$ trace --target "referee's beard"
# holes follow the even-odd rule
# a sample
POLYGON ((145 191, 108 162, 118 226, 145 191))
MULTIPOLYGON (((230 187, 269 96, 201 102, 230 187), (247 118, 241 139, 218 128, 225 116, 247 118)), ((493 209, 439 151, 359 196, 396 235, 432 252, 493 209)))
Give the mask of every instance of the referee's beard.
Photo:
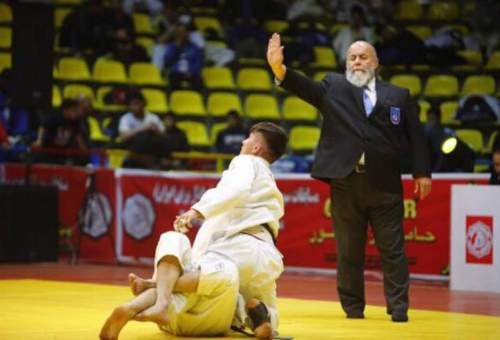
POLYGON ((354 70, 354 71, 348 67, 346 70, 345 74, 346 78, 349 82, 355 86, 360 87, 362 87, 368 84, 375 75, 375 71, 376 70, 367 68, 366 70, 354 70))

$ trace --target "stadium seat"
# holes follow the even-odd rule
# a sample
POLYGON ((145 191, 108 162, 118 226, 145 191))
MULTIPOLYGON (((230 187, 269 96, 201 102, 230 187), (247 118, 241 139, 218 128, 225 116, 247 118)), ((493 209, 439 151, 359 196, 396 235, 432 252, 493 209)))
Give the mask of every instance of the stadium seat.
POLYGON ((146 102, 146 109, 151 112, 156 113, 162 114, 168 112, 168 106, 166 96, 164 91, 157 89, 149 89, 145 88, 141 90, 141 92, 145 98, 146 102))
POLYGON ((338 32, 345 28, 349 27, 350 26, 346 23, 335 23, 337 24, 333 24, 330 28, 330 34, 333 38, 336 36, 338 32))
POLYGON ((58 68, 59 74, 59 78, 63 80, 81 80, 85 81, 90 79, 90 75, 89 70, 86 63, 84 59, 73 57, 64 57, 59 60, 58 68))
POLYGON ((136 44, 137 44, 143 47, 147 52, 149 56, 152 56, 153 49, 155 44, 155 42, 153 38, 147 37, 141 36, 143 37, 137 37, 135 40, 136 44))
POLYGON ((426 39, 432 35, 432 30, 429 26, 417 25, 409 25, 405 27, 405 28, 412 33, 422 40, 426 39))
POLYGON ((264 26, 267 32, 272 33, 276 33, 274 32, 280 33, 287 29, 289 27, 289 23, 287 21, 281 20, 269 20, 265 21, 264 26))
POLYGON ((319 46, 315 46, 313 50, 314 50, 314 53, 315 59, 311 66, 316 67, 321 67, 330 68, 334 69, 337 68, 337 62, 336 57, 332 48, 330 47, 319 46))
POLYGON ((246 115, 248 117, 255 120, 264 119, 279 120, 280 118, 277 101, 274 96, 265 94, 251 94, 246 97, 244 106, 246 115))
POLYGON ((59 87, 57 85, 53 85, 52 88, 52 106, 57 108, 58 107, 60 106, 62 101, 61 94, 59 87))
POLYGON ((420 76, 408 74, 398 74, 400 75, 395 75, 391 77, 390 82, 394 85, 409 89, 411 96, 416 96, 420 94, 421 92, 421 81, 419 77, 420 76))
POLYGON ((453 71, 475 71, 479 68, 480 68, 483 63, 483 60, 481 52, 473 50, 461 50, 457 52, 458 55, 463 58, 466 62, 465 64, 454 65, 452 68, 453 71))
POLYGON ((130 83, 138 85, 150 85, 165 86, 166 84, 162 78, 160 72, 157 67, 153 64, 142 62, 135 62, 130 65, 129 70, 129 79, 130 83))
POLYGON ((487 64, 485 65, 485 69, 488 70, 500 70, 500 51, 496 51, 492 53, 488 60, 487 64))
POLYGON ((224 37, 224 33, 223 33, 221 25, 219 21, 216 17, 203 17, 199 16, 201 17, 195 17, 194 20, 194 24, 197 29, 204 33, 208 29, 214 30, 219 35, 217 36, 221 38, 224 37))
POLYGON ((12 10, 10 6, 8 4, 4 3, 0 3, 0 23, 8 23, 12 21, 12 10))
POLYGON ((6 49, 11 47, 12 41, 12 29, 9 27, 0 27, 0 48, 4 48, 6 49))
POLYGON ((122 167, 124 161, 129 154, 129 150, 117 149, 106 149, 109 167, 113 169, 117 169, 122 167))
POLYGON ((135 31, 138 34, 147 34, 151 35, 155 33, 152 26, 150 17, 148 15, 141 13, 133 13, 133 19, 135 31))
POLYGON ((201 94, 195 91, 189 90, 176 90, 171 93, 170 98, 170 106, 173 111, 177 114, 181 115, 204 116, 206 115, 206 111, 203 103, 203 99, 201 94))
POLYGON ((211 145, 215 146, 218 134, 224 129, 227 127, 227 123, 226 122, 222 122, 220 123, 216 123, 212 125, 210 133, 210 139, 211 145))
POLYGON ((235 86, 231 70, 227 67, 204 67, 202 70, 202 76, 203 82, 205 87, 210 90, 215 89, 234 89, 235 86))
POLYGON ((126 83, 127 81, 125 66, 121 62, 113 60, 104 59, 100 59, 95 62, 93 70, 93 80, 99 82, 105 82, 126 83))
POLYGON ((69 84, 64 87, 63 94, 63 98, 75 98, 80 95, 82 94, 90 98, 91 98, 92 102, 95 102, 95 97, 94 92, 90 86, 79 84, 69 84))
POLYGON ((467 77, 464 81, 461 95, 481 94, 494 95, 496 87, 495 86, 495 79, 490 75, 472 75, 467 77))
POLYGON ((316 146, 318 142, 320 134, 320 128, 313 126, 294 126, 290 131, 289 142, 289 146, 292 151, 297 152, 312 151, 316 146))
POLYGON ((240 89, 245 90, 271 90, 271 85, 270 76, 266 70, 262 68, 243 68, 239 70, 237 77, 237 84, 240 89))
POLYGON ((299 98, 294 96, 290 96, 285 99, 283 103, 283 118, 286 120, 302 120, 315 121, 317 118, 317 112, 315 108, 309 104, 299 98))
POLYGON ((450 125, 455 125, 460 124, 460 121, 459 121, 455 119, 456 113, 459 107, 459 105, 457 101, 446 101, 440 104, 441 119, 441 123, 443 124, 450 125))
POLYGON ((458 95, 458 81, 456 77, 451 75, 431 75, 427 80, 424 92, 424 95, 430 97, 445 97, 454 96, 458 95))
POLYGON ((495 139, 498 135, 499 133, 498 131, 494 131, 490 136, 486 145, 485 146, 484 150, 483 150, 485 154, 491 153, 493 150, 493 146, 495 139))
POLYGON ((61 5, 72 6, 80 4, 84 2, 84 0, 55 0, 54 3, 61 5))
POLYGON ((5 68, 11 68, 12 63, 11 58, 11 54, 9 53, 0 52, 0 72, 5 68))
POLYGON ((427 122, 427 113, 431 106, 431 105, 428 101, 424 100, 419 100, 418 103, 420 109, 419 116, 420 121, 423 123, 427 122))
POLYGON ((316 81, 320 81, 329 73, 326 71, 319 71, 314 74, 313 79, 316 81))
POLYGON ((59 7, 54 10, 54 26, 56 30, 59 30, 62 26, 63 23, 66 16, 72 12, 72 9, 68 8, 65 8, 59 7))
POLYGON ((176 125, 185 132, 187 136, 188 142, 191 146, 206 147, 210 146, 210 141, 205 124, 200 122, 190 121, 179 121, 176 125))
POLYGON ((483 150, 483 137, 480 131, 479 130, 471 129, 457 129, 456 132, 458 139, 459 139, 465 143, 472 149, 477 153, 481 153, 483 150))
POLYGON ((436 21, 453 21, 459 18, 459 7, 455 1, 433 1, 429 9, 428 19, 436 21))
POLYGON ((207 107, 209 114, 216 117, 222 117, 226 115, 230 110, 235 110, 240 113, 243 112, 240 99, 237 94, 233 93, 223 92, 215 92, 208 95, 207 107))
POLYGON ((102 130, 98 120, 94 117, 90 116, 86 118, 89 125, 89 128, 90 140, 94 142, 108 142, 112 139, 111 138, 105 134, 102 130))
POLYGON ((418 0, 403 0, 398 3, 395 14, 395 18, 398 20, 417 20, 421 18, 423 13, 422 8, 418 0))

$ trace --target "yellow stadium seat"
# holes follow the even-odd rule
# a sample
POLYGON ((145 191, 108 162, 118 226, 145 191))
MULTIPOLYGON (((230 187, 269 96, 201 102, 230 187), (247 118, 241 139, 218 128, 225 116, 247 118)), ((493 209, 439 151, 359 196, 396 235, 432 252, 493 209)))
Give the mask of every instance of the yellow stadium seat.
POLYGON ((433 97, 437 97, 444 96, 442 97, 451 96, 456 96, 458 93, 458 81, 455 76, 447 75, 431 75, 427 80, 424 92, 425 96, 433 97))
POLYGON ((317 112, 315 108, 309 104, 297 97, 292 96, 286 98, 283 103, 283 118, 286 120, 306 120, 313 121, 317 119, 317 112))
POLYGON ((53 85, 52 88, 52 106, 54 107, 58 107, 60 106, 62 101, 61 94, 59 87, 55 85, 53 85))
POLYGON ((60 29, 61 28, 65 18, 70 12, 71 14, 72 9, 68 8, 56 8, 54 12, 54 26, 56 30, 60 29))
POLYGON ((89 125, 90 140, 96 142, 108 142, 112 139, 111 138, 105 134, 104 134, 98 120, 94 117, 90 116, 86 118, 89 125))
POLYGON ((292 151, 311 151, 316 148, 319 139, 320 133, 320 128, 313 126, 296 126, 291 129, 289 139, 289 146, 292 151))
POLYGON ((329 73, 326 71, 319 71, 314 74, 313 79, 316 81, 320 81, 329 73))
POLYGON ((142 89, 141 91, 146 101, 146 109, 151 112, 156 113, 166 113, 168 110, 167 99, 164 91, 156 89, 142 89))
POLYGON ((270 95, 262 94, 251 94, 246 97, 244 107, 245 112, 247 117, 254 119, 265 119, 280 120, 280 115, 278 109, 278 105, 276 100, 274 96, 270 95))
POLYGON ((202 77, 204 85, 208 89, 219 89, 223 88, 230 89, 234 89, 235 86, 231 70, 227 67, 204 67, 202 70, 202 77))
POLYGON ((53 1, 57 4, 62 5, 70 5, 72 6, 80 4, 85 0, 57 0, 53 1))
POLYGON ((206 111, 203 103, 203 99, 201 94, 195 91, 187 90, 176 90, 171 93, 170 100, 171 109, 176 113, 182 115, 206 116, 206 111))
POLYGON ((500 51, 496 51, 492 53, 488 60, 487 64, 485 65, 485 69, 490 70, 500 70, 500 51))
POLYGON ((10 6, 8 4, 4 3, 0 3, 0 22, 3 23, 11 22, 12 20, 12 10, 10 6))
POLYGON ((407 28, 406 29, 411 32, 419 38, 423 40, 424 40, 432 35, 432 30, 429 26, 417 25, 409 25, 405 27, 407 28))
POLYGON ((459 9, 457 3, 454 1, 433 1, 429 9, 428 19, 432 20, 441 21, 452 21, 456 20, 459 16, 459 9))
POLYGON ((395 18, 398 20, 417 20, 421 18, 423 13, 422 8, 420 4, 417 0, 403 0, 398 3, 395 14, 395 18))
POLYGON ((479 130, 471 129, 457 129, 456 132, 458 139, 467 144, 470 148, 476 152, 477 152, 481 153, 483 149, 483 137, 480 131, 479 130))
POLYGON ((0 48, 10 48, 12 43, 12 29, 9 27, 0 27, 0 48))
POLYGON ((102 111, 113 112, 121 112, 126 110, 126 105, 124 105, 106 104, 104 99, 107 94, 112 91, 113 88, 110 86, 102 86, 97 89, 96 94, 96 101, 95 108, 102 111))
POLYGON ((495 84, 495 79, 490 75, 471 75, 466 78, 463 84, 462 91, 462 95, 481 94, 494 95, 496 87, 495 84))
POLYGON ((208 29, 212 29, 217 33, 219 37, 223 37, 224 36, 221 25, 219 21, 216 17, 195 17, 194 20, 195 27, 202 32, 204 32, 208 29))
POLYGON ((431 105, 428 101, 424 100, 419 100, 418 103, 420 109, 419 116, 420 121, 423 123, 427 122, 427 113, 431 106, 431 105))
POLYGON ((93 80, 99 82, 107 82, 126 83, 127 81, 126 73, 124 65, 119 61, 103 59, 100 59, 95 62, 93 70, 93 80))
POLYGON ((134 13, 133 16, 134 27, 137 34, 153 34, 156 32, 154 32, 150 17, 148 15, 141 13, 134 13))
POLYGON ((312 66, 317 67, 337 68, 337 62, 336 57, 332 48, 328 47, 319 46, 315 46, 314 49, 315 60, 312 64, 312 66))
POLYGON ((270 90, 271 88, 270 76, 266 70, 261 68, 243 68, 239 70, 237 77, 237 84, 240 89, 247 90, 270 90))
POLYGON ((191 146, 197 146, 206 147, 210 146, 210 141, 205 124, 200 122, 188 121, 181 121, 177 123, 177 126, 185 132, 187 136, 188 142, 191 146))
POLYGON ((491 153, 493 150, 493 146, 495 139, 498 135, 499 133, 498 131, 494 131, 490 136, 486 145, 485 146, 484 150, 483 150, 485 154, 491 153))
POLYGON ((479 51, 471 50, 461 50, 456 53, 466 61, 466 63, 464 64, 454 65, 452 68, 453 71, 474 71, 481 67, 482 63, 483 65, 483 60, 482 55, 479 51))
POLYGON ((65 80, 90 80, 90 74, 86 63, 84 59, 73 57, 64 57, 59 60, 58 68, 59 74, 60 79, 65 80))
POLYGON ((240 99, 237 94, 233 93, 223 92, 215 92, 208 95, 207 107, 209 114, 216 117, 221 117, 226 115, 229 111, 234 110, 240 113, 243 112, 240 99))
POLYGON ((441 119, 441 123, 443 124, 452 125, 456 125, 460 123, 459 121, 455 119, 455 116, 457 111, 459 107, 459 103, 456 101, 446 101, 440 104, 441 119))
POLYGON ((227 127, 227 123, 226 122, 222 122, 220 123, 216 123, 212 125, 210 133, 210 139, 211 145, 215 146, 218 134, 224 129, 227 127))
POLYGON ((227 48, 227 46, 226 42, 223 41, 209 40, 206 42, 207 46, 209 45, 213 47, 222 48, 227 48))
POLYGON ((129 154, 129 150, 117 149, 106 149, 107 156, 108 160, 108 165, 113 169, 121 168, 125 159, 126 159, 129 154))
POLYGON ((95 102, 95 97, 94 92, 90 86, 78 84, 69 84, 64 87, 63 93, 63 97, 66 98, 75 98, 79 96, 80 95, 84 95, 92 100, 92 102, 95 102))
POLYGON ((130 65, 129 70, 129 77, 130 83, 138 85, 152 85, 165 86, 166 84, 162 78, 159 69, 153 64, 142 62, 135 62, 130 65))
POLYGON ((11 54, 9 53, 0 52, 0 72, 5 68, 11 68, 12 64, 11 59, 11 54))
POLYGON ((346 23, 335 23, 337 24, 333 24, 330 29, 330 33, 332 37, 335 37, 338 32, 345 28, 349 27, 350 26, 346 23))
POLYGON ((147 37, 141 36, 143 37, 137 37, 135 40, 136 43, 144 48, 147 52, 149 56, 151 56, 155 43, 154 39, 147 37))
POLYGON ((409 89, 411 96, 416 96, 420 94, 421 92, 421 82, 420 78, 416 75, 406 74, 398 74, 400 75, 395 75, 391 77, 390 82, 394 85, 409 89))
POLYGON ((267 32, 272 33, 280 33, 287 29, 289 27, 289 23, 287 21, 281 20, 267 20, 264 24, 264 26, 267 32))

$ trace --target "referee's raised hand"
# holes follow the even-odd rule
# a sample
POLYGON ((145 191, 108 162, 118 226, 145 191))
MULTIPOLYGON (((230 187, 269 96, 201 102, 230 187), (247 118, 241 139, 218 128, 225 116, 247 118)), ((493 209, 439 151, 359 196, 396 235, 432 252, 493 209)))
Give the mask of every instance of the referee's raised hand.
POLYGON ((267 55, 267 60, 276 78, 280 81, 284 79, 286 71, 286 67, 283 63, 284 59, 283 52, 283 46, 281 46, 281 39, 279 33, 274 33, 269 40, 268 44, 267 55))

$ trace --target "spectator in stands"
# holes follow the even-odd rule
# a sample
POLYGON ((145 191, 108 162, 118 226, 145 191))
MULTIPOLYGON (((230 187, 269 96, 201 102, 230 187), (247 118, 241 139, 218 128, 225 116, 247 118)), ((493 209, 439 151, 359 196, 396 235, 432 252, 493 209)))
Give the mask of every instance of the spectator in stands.
POLYGON ((216 143, 216 148, 217 152, 235 154, 239 154, 243 141, 248 137, 249 131, 244 128, 241 118, 237 111, 232 110, 227 113, 227 127, 219 132, 217 136, 216 143))
POLYGON ((129 167, 137 167, 154 169, 159 167, 162 158, 169 157, 172 150, 165 135, 165 127, 158 116, 145 110, 146 101, 143 95, 139 92, 130 94, 128 100, 130 111, 124 114, 121 118, 119 124, 119 135, 125 146, 132 152, 125 164, 129 167))
POLYGON ((385 65, 394 65, 401 64, 405 65, 418 64, 424 64, 427 62, 425 53, 421 52, 425 50, 425 46, 422 40, 414 34, 404 28, 397 28, 396 26, 378 24, 380 25, 376 25, 376 32, 379 37, 379 41, 375 45, 380 64, 385 65))
POLYGON ((1 125, 0 123, 0 162, 4 162, 6 159, 6 153, 10 148, 10 144, 8 140, 8 136, 5 128, 2 123, 1 125))
POLYGON ((27 111, 17 108, 13 108, 10 104, 10 99, 7 92, 0 89, 0 125, 5 133, 6 138, 0 151, 0 159, 3 159, 7 161, 18 161, 22 155, 27 149, 27 145, 32 141, 33 137, 29 124, 29 115, 27 111))
POLYGON ((235 51, 239 58, 261 58, 265 55, 266 45, 268 37, 268 33, 264 30, 262 22, 252 17, 245 17, 243 18, 232 18, 227 34, 227 41, 230 48, 235 51))
POLYGON ((168 139, 172 149, 172 151, 190 151, 190 146, 188 142, 187 137, 185 133, 182 129, 178 128, 176 124, 176 118, 175 114, 171 111, 170 111, 165 114, 164 121, 165 129, 165 133, 168 139))
POLYGON ((180 22, 175 26, 173 40, 165 45, 164 66, 167 72, 170 84, 172 88, 180 88, 186 83, 190 86, 197 89, 201 89, 202 85, 201 76, 201 69, 203 65, 203 50, 197 45, 190 40, 189 24, 180 22))
POLYGON ((345 65, 348 47, 354 42, 358 40, 363 40, 373 44, 375 39, 371 28, 367 26, 364 10, 361 6, 354 5, 350 9, 350 13, 349 26, 339 31, 333 41, 333 47, 339 60, 339 65, 345 65))
POLYGON ((287 13, 287 20, 291 21, 295 20, 310 19, 315 19, 319 17, 325 13, 321 6, 318 5, 316 0, 294 0, 289 2, 290 4, 287 13))
POLYGON ((43 150, 37 159, 40 161, 60 164, 69 162, 77 164, 86 164, 88 158, 86 153, 87 147, 85 140, 83 123, 81 117, 81 109, 77 100, 73 99, 64 99, 61 105, 59 113, 48 116, 39 128, 38 137, 33 145, 37 147, 42 147, 50 150, 43 150), (66 149, 70 153, 62 151, 66 149))
POLYGON ((159 0, 123 0, 123 11, 129 15, 132 15, 134 11, 139 11, 143 10, 148 11, 151 17, 155 17, 159 15, 162 11, 164 7, 164 2, 159 0))
POLYGON ((113 45, 111 53, 111 58, 119 61, 127 65, 136 62, 149 62, 149 57, 144 47, 135 43, 124 28, 120 28, 115 31, 114 36, 113 45))
POLYGON ((492 159, 491 174, 490 178, 489 183, 490 184, 500 185, 500 147, 496 149, 495 148, 492 154, 492 159))
POLYGON ((86 145, 90 145, 90 128, 88 120, 94 113, 94 110, 92 100, 88 95, 83 94, 79 94, 76 99, 79 104, 80 108, 80 118, 82 121, 82 132, 86 145))

